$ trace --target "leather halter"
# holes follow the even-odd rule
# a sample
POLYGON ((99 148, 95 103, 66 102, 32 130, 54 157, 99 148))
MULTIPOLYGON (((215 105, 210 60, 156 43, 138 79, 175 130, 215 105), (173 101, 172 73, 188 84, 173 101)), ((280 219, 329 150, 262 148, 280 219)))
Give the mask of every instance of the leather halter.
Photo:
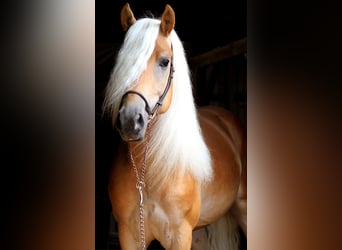
MULTIPOLYGON (((150 118, 152 118, 155 116, 156 112, 162 104, 164 99, 166 96, 170 88, 173 77, 174 70, 173 63, 173 55, 172 53, 171 60, 170 70, 167 83, 164 90, 162 94, 159 98, 157 102, 153 108, 150 107, 147 100, 142 93, 139 92, 134 90, 128 90, 123 96, 121 102, 121 107, 124 98, 129 94, 135 94, 139 96, 145 103, 145 109, 147 113, 148 113, 150 118)), ((171 45, 171 49, 173 52, 172 43, 171 45)))

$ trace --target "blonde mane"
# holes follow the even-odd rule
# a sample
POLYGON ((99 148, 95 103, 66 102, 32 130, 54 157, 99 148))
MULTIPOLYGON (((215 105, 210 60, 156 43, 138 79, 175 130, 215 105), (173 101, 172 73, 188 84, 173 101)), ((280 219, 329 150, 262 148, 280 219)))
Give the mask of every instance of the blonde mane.
MULTIPOLYGON (((189 70, 184 50, 182 43, 174 30, 169 34, 173 48, 173 62, 175 71, 173 78, 173 91, 172 102, 169 109, 166 113, 157 116, 151 132, 151 138, 149 143, 148 158, 154 160, 149 162, 146 178, 153 179, 155 183, 161 181, 172 174, 176 169, 182 173, 189 173, 200 182, 204 182, 210 179, 212 175, 212 170, 210 154, 202 136, 201 130, 199 124, 194 100, 193 96, 189 70)), ((103 109, 107 112, 111 114, 113 123, 116 121, 121 99, 124 94, 137 80, 145 68, 150 57, 153 51, 159 30, 160 20, 149 18, 144 18, 138 20, 127 32, 123 45, 118 54, 117 59, 106 90, 106 94, 103 109)))

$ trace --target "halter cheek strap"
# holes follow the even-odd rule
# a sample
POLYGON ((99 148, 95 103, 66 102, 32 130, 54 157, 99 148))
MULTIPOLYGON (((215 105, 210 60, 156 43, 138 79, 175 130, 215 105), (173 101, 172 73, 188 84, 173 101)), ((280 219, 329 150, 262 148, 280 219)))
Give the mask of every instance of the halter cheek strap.
MULTIPOLYGON (((142 99, 145 103, 145 109, 146 111, 152 119, 155 116, 157 111, 162 104, 170 88, 173 77, 174 70, 173 63, 173 55, 171 58, 171 62, 169 75, 167 83, 164 90, 162 94, 159 98, 157 102, 153 108, 151 109, 146 98, 145 99, 144 95, 137 91, 133 90, 128 90, 123 96, 121 102, 121 107, 124 98, 129 94, 135 94, 142 98, 142 99)), ((172 43, 171 46, 171 50, 173 50, 172 47, 172 43)))

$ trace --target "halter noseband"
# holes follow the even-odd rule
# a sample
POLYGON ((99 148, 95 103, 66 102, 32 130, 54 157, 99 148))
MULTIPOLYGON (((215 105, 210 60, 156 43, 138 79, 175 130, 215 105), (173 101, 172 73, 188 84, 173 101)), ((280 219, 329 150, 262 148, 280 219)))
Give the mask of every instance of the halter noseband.
MULTIPOLYGON (((172 53, 171 60, 170 70, 167 83, 164 90, 162 94, 159 98, 157 102, 153 108, 151 109, 146 98, 145 99, 144 95, 137 91, 133 90, 128 90, 123 96, 121 102, 121 107, 124 98, 129 94, 135 94, 142 98, 142 99, 145 103, 145 109, 147 113, 148 113, 150 118, 152 118, 155 116, 156 112, 162 104, 164 99, 166 96, 170 88, 173 77, 174 70, 173 63, 173 55, 172 53)), ((172 43, 171 45, 171 49, 173 52, 172 43)))

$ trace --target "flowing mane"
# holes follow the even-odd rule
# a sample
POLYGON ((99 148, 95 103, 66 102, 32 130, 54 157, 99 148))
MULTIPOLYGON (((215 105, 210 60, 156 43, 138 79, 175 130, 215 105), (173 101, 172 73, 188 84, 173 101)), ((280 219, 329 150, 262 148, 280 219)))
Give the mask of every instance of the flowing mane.
MULTIPOLYGON (((175 71, 173 78, 173 93, 171 106, 167 112, 157 117, 153 126, 153 135, 150 139, 148 157, 154 160, 149 164, 149 169, 146 174, 146 178, 152 175, 154 179, 156 172, 160 178, 159 181, 164 177, 170 176, 176 165, 181 173, 190 172, 194 178, 201 182, 210 180, 212 176, 212 170, 210 154, 203 138, 197 116, 192 90, 189 68, 187 63, 183 45, 175 31, 173 30, 170 35, 171 41, 173 48, 173 63, 175 71)), ((146 67, 148 60, 153 52, 161 21, 157 19, 147 18, 142 18, 137 21, 127 32, 124 42, 120 50, 106 90, 104 105, 104 111, 109 113, 112 117, 113 125, 117 118, 121 100, 124 94, 132 85, 136 84, 139 77, 146 67)))

